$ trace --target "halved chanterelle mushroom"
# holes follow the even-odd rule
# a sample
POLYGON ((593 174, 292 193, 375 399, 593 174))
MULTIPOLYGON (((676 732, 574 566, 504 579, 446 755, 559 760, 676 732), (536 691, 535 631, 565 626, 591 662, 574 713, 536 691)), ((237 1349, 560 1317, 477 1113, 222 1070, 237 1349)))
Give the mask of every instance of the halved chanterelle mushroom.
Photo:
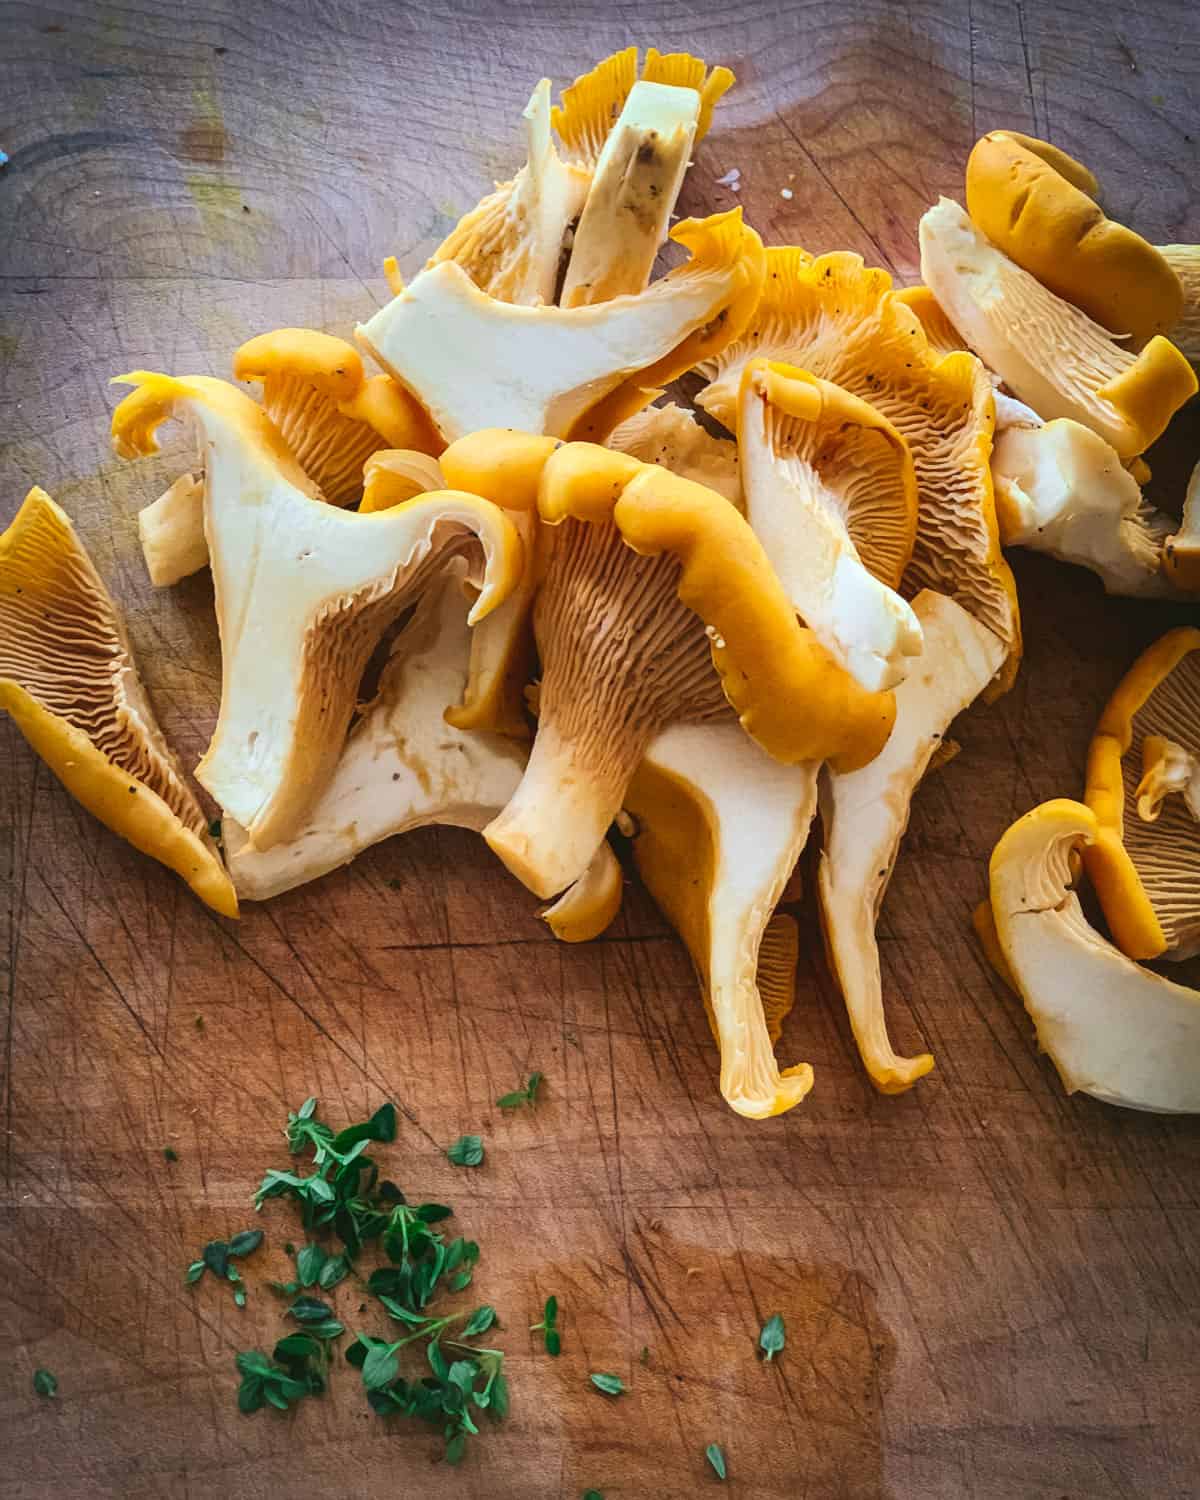
POLYGON ((1131 958, 1186 958, 1200 950, 1200 825, 1185 795, 1174 795, 1173 772, 1200 756, 1200 629, 1180 628, 1167 633, 1144 652, 1120 683, 1102 715, 1089 750, 1085 801, 1096 816, 1097 830, 1084 855, 1116 944, 1131 958))
MULTIPOLYGON (((333 776, 294 837, 264 850, 256 849, 234 819, 224 820, 223 839, 235 885, 243 899, 264 900, 323 876, 381 840, 422 826, 447 825, 479 831, 501 810, 518 786, 526 758, 522 748, 500 735, 460 732, 443 721, 444 709, 461 697, 466 681, 471 640, 461 562, 425 591, 388 655, 375 696, 352 727, 333 776)), ((621 868, 605 842, 589 878, 546 914, 556 933, 572 941, 597 935, 616 914, 621 898, 621 868)))
POLYGON ((988 695, 1006 691, 1015 678, 1022 648, 1015 584, 999 549, 990 463, 994 402, 989 376, 978 360, 965 352, 935 359, 917 316, 892 289, 887 272, 865 267, 860 256, 840 251, 814 259, 794 246, 768 249, 763 298, 742 338, 700 368, 711 379, 696 401, 728 427, 735 428, 738 391, 747 365, 759 358, 784 361, 845 389, 873 406, 905 438, 914 463, 918 495, 917 529, 909 571, 909 597, 923 586, 948 595, 993 631, 1008 647, 1006 661, 988 695))
MULTIPOLYGON (((264 409, 322 500, 342 507, 360 498, 364 462, 371 453, 384 448, 416 449, 433 454, 443 446, 418 402, 386 374, 367 378, 359 351, 342 339, 308 329, 284 328, 251 339, 234 353, 234 374, 238 379, 262 384, 264 409)), ((175 481, 161 497, 138 514, 139 535, 151 581, 157 586, 171 585, 208 564, 208 549, 203 528, 203 479, 188 474, 175 481)))
POLYGON ((637 48, 631 47, 600 64, 564 92, 562 105, 553 111, 554 125, 569 155, 593 177, 574 236, 560 299, 562 307, 582 306, 641 291, 647 285, 695 145, 706 133, 715 103, 735 81, 732 72, 720 66, 709 71, 703 61, 684 53, 663 55, 649 48, 640 81, 637 77, 637 48))
MULTIPOLYGON (((723 496, 661 469, 594 445, 571 442, 544 458, 536 497, 542 522, 557 528, 535 606, 535 628, 543 667, 538 728, 521 788, 484 835, 509 868, 536 894, 550 897, 581 875, 622 803, 626 786, 651 740, 670 724, 721 717, 732 705, 748 734, 783 763, 829 757, 844 766, 860 765, 877 753, 891 728, 892 697, 864 692, 801 625, 751 528, 723 496)), ((529 438, 532 451, 544 456, 547 439, 529 438)))
POLYGON ((634 858, 649 890, 686 945, 695 966, 721 1056, 721 1092, 735 1112, 756 1120, 778 1114, 798 1104, 812 1088, 813 1072, 806 1062, 780 1071, 772 1048, 793 1001, 799 941, 794 917, 772 914, 807 838, 816 804, 817 763, 782 765, 774 761, 733 723, 673 726, 655 739, 629 787, 625 805, 635 820, 634 858))
POLYGON ((485 427, 508 427, 566 437, 603 438, 621 420, 648 403, 658 388, 736 337, 751 316, 761 291, 764 261, 761 242, 736 209, 701 220, 687 220, 675 226, 670 237, 690 251, 690 259, 639 294, 584 307, 519 307, 487 296, 453 261, 432 265, 357 331, 365 346, 426 406, 448 442, 485 427))
POLYGON ((1122 347, 1117 337, 1042 284, 985 238, 957 203, 944 198, 924 215, 920 224, 922 278, 973 351, 1043 418, 1069 417, 1086 424, 1111 443, 1124 460, 1140 455, 1163 431, 1172 415, 1197 389, 1196 374, 1177 348, 1158 334, 1136 356, 1122 347))
POLYGON ((543 78, 536 88, 524 112, 528 152, 527 163, 511 181, 499 185, 458 223, 431 258, 430 266, 446 261, 457 263, 479 289, 497 300, 529 306, 553 303, 568 227, 580 214, 592 178, 589 170, 561 162, 551 136, 550 81, 543 78))
POLYGON ((1108 1103, 1157 1112, 1186 1113, 1200 1111, 1200 993, 1169 981, 1131 962, 1089 926, 1073 888, 1074 855, 1082 846, 1085 862, 1103 834, 1095 814, 1081 804, 1062 799, 1042 805, 1013 825, 997 845, 990 864, 991 905, 1000 948, 1036 1028, 1039 1046, 1049 1054, 1068 1092, 1080 1090, 1108 1103))
POLYGON ((237 899, 208 831, 205 818, 155 720, 113 602, 67 516, 43 490, 34 487, 0 540, 0 705, 71 794, 115 832, 180 875, 205 903, 225 916, 237 916, 237 899))
POLYGON ((1091 175, 1076 162, 1072 176, 1063 175, 1061 152, 1048 158, 1046 144, 1000 130, 981 137, 971 152, 966 169, 966 205, 973 223, 992 244, 1056 295, 1077 307, 1112 334, 1129 337, 1136 350, 1157 334, 1171 334, 1184 305, 1180 279, 1161 252, 1135 232, 1107 218, 1095 199, 1093 178, 1090 190, 1079 186, 1080 174, 1091 175))
POLYGON ((196 776, 260 849, 293 835, 333 774, 351 718, 362 671, 383 632, 453 555, 483 552, 482 589, 468 619, 480 619, 505 598, 521 576, 521 540, 501 511, 477 496, 448 490, 424 495, 375 514, 359 515, 312 502, 312 486, 259 405, 223 381, 138 372, 121 378, 136 387, 113 412, 113 444, 123 457, 156 452, 156 429, 179 409, 192 414, 206 446, 205 528, 212 555, 215 603, 222 644, 222 698, 216 730, 196 776))
POLYGON ((896 592, 913 550, 917 524, 917 487, 912 459, 903 436, 878 411, 849 392, 796 368, 764 359, 747 366, 738 411, 738 439, 748 520, 770 558, 798 614, 837 661, 869 692, 892 688, 903 679, 921 648, 921 628, 909 604, 896 592))

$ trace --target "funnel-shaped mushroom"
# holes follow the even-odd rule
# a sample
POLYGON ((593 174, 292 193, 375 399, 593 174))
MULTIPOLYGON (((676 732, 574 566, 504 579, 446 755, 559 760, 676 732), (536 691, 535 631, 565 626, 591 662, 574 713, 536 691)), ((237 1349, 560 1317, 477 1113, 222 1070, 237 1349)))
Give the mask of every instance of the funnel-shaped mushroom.
POLYGON ((798 947, 794 918, 772 914, 807 839, 816 803, 817 764, 781 765, 771 759, 733 724, 675 726, 655 739, 629 787, 626 805, 638 825, 633 847, 637 867, 651 893, 684 942, 693 961, 721 1055, 721 1092, 734 1111, 755 1120, 781 1113, 799 1103, 812 1088, 813 1074, 807 1062, 780 1071, 772 1047, 793 998, 798 947))
POLYGON ((1200 592, 1200 462, 1192 471, 1185 498, 1179 531, 1168 537, 1165 544, 1163 566, 1168 577, 1177 588, 1189 592, 1200 592))
POLYGON ((1139 812, 1139 792, 1145 795, 1148 741, 1166 741, 1193 756, 1200 752, 1200 630, 1181 628, 1167 633, 1144 652, 1120 683, 1102 715, 1089 749, 1085 801, 1096 817, 1097 832, 1085 851, 1085 861, 1116 943, 1130 958, 1187 958, 1200 949, 1200 828, 1183 797, 1167 797, 1156 820, 1148 820, 1139 812))
POLYGON ((1163 258, 1178 277, 1183 292, 1183 303, 1179 319, 1170 332, 1171 340, 1191 362, 1200 364, 1200 245, 1171 244, 1157 247, 1163 258))
POLYGON ((547 458, 539 486, 539 515, 557 531, 535 605, 535 627, 543 669, 538 727, 528 767, 517 794, 484 835, 501 858, 536 894, 549 897, 580 876, 621 805, 626 786, 652 738, 671 724, 722 716, 732 704, 746 731, 779 761, 794 762, 830 757, 843 766, 860 766, 878 752, 891 727, 891 696, 863 692, 800 624, 760 544, 745 521, 721 495, 660 469, 591 444, 567 444, 547 458))
POLYGON ((1000 638, 947 597, 924 590, 917 595, 913 606, 924 633, 924 651, 896 692, 896 725, 886 747, 872 763, 850 774, 830 774, 823 779, 822 810, 825 838, 819 873, 820 906, 831 964, 842 990, 855 1039, 871 1080, 883 1093, 902 1093, 934 1066, 928 1053, 909 1058, 896 1055, 888 1038, 875 927, 909 818, 912 796, 953 720, 983 692, 1004 659, 1000 638))
POLYGON ((1082 1091, 1108 1103, 1159 1113, 1200 1112, 1200 992, 1175 984, 1131 962, 1089 926, 1073 888, 1075 855, 1082 846, 1086 863, 1103 833, 1095 814, 1082 804, 1063 800, 1046 803, 1016 822, 998 843, 990 864, 991 904, 999 945, 1037 1031, 1038 1045, 1049 1054, 1068 1092, 1082 1091))
MULTIPOLYGON (((362 492, 364 462, 374 451, 385 448, 417 449, 434 454, 443 446, 420 405, 388 375, 367 378, 359 352, 344 340, 308 329, 286 328, 252 338, 234 353, 235 378, 262 384, 264 409, 312 485, 314 497, 342 507, 353 503, 362 492)), ((139 514, 139 533, 151 581, 157 586, 171 585, 208 564, 208 551, 203 529, 203 482, 186 474, 139 514)))
POLYGON ((650 48, 641 80, 635 82, 636 48, 631 48, 607 60, 564 92, 563 104, 555 113, 555 124, 565 143, 592 172, 591 185, 574 235, 560 300, 563 307, 583 306, 640 291, 647 285, 687 169, 693 145, 704 134, 714 103, 735 81, 728 69, 718 67, 709 72, 704 62, 687 54, 662 55, 650 48))
POLYGON ((1172 522, 1145 503, 1139 486, 1111 445, 1089 428, 1068 418, 1058 418, 1039 427, 1011 427, 996 438, 992 464, 1001 534, 1004 545, 1021 545, 1088 568, 1099 576, 1110 594, 1140 597, 1168 597, 1173 591, 1162 574, 1163 548, 1172 522))
POLYGON ((1118 336, 1129 336, 1137 349, 1157 334, 1169 334, 1181 314, 1183 297, 1179 279, 1160 251, 1130 229, 1107 218, 1092 195, 1067 178, 1045 154, 1045 144, 997 130, 982 137, 971 151, 966 170, 966 205, 972 221, 994 246, 1056 295, 1082 310, 1091 320, 1118 336))
MULTIPOLYGON (((420 827, 441 824, 479 831, 504 807, 519 783, 526 759, 522 749, 499 735, 460 732, 442 721, 445 706, 460 699, 466 684, 471 643, 461 572, 450 569, 423 594, 393 646, 379 679, 376 696, 353 725, 332 777, 296 835, 265 850, 256 849, 234 819, 224 820, 223 839, 234 884, 243 899, 264 900, 318 878, 347 863, 380 840, 420 827)), ((545 914, 557 936, 570 942, 597 936, 616 914, 621 899, 621 869, 606 842, 583 879, 545 914)))
POLYGON ((1124 349, 1114 335, 1050 290, 986 240, 957 203, 944 198, 924 215, 920 223, 921 274, 952 322, 976 354, 1043 418, 1069 417, 1091 427, 1127 459, 1142 453, 1163 431, 1172 415, 1197 389, 1196 375, 1182 354, 1162 336, 1155 336, 1137 356, 1124 349))
POLYGON ((647 407, 618 425, 607 441, 607 446, 645 462, 657 464, 682 477, 701 483, 722 494, 744 512, 737 443, 710 434, 696 419, 693 413, 672 403, 647 407))
POLYGON ((901 682, 921 649, 921 628, 910 606, 895 592, 913 551, 917 522, 917 482, 908 446, 895 427, 866 402, 799 369, 763 360, 747 366, 738 413, 738 441, 742 462, 747 516, 800 616, 835 659, 868 691, 884 690, 901 682))
POLYGON ((903 435, 913 458, 918 490, 918 524, 909 576, 909 595, 924 587, 946 594, 995 632, 1008 648, 1007 661, 990 695, 1010 687, 1020 660, 1020 626, 1015 585, 998 545, 990 464, 994 403, 988 374, 975 358, 961 353, 939 360, 931 352, 917 316, 892 290, 886 271, 865 268, 860 257, 842 251, 814 259, 796 248, 769 249, 763 298, 745 335, 702 369, 711 381, 696 400, 728 427, 735 426, 739 385, 748 363, 760 357, 787 362, 846 389, 878 410, 903 435))
POLYGON ((508 427, 563 436, 605 437, 616 423, 648 403, 654 390, 736 337, 751 315, 762 286, 763 250, 757 235, 743 224, 740 209, 676 225, 670 237, 690 251, 689 260, 639 294, 579 308, 513 306, 485 295, 453 262, 431 266, 359 329, 359 336, 384 366, 426 405, 448 442, 483 428, 508 427))
POLYGON ((1143 776, 1136 789, 1138 815, 1144 822, 1155 822, 1160 818, 1165 799, 1178 794, 1194 821, 1200 822, 1200 752, 1160 736, 1146 736, 1143 742, 1143 776))
POLYGON ((261 408, 233 385, 203 377, 175 378, 138 371, 122 380, 136 386, 113 413, 113 444, 124 457, 156 451, 155 430, 179 408, 193 415, 207 448, 205 526, 212 556, 216 609, 222 644, 222 695, 217 727, 196 776, 261 849, 292 835, 333 774, 349 725, 362 672, 382 633, 453 555, 483 550, 482 589, 469 618, 480 619, 505 598, 521 576, 521 543, 500 510, 475 495, 446 491, 425 495, 375 514, 359 515, 312 502, 310 484, 261 408))
POLYGON ((43 490, 34 487, 0 540, 0 708, 9 713, 31 746, 78 801, 115 832, 180 875, 200 899, 224 916, 237 916, 235 893, 207 830, 206 821, 153 715, 113 602, 67 516, 43 490))
POLYGON ((533 306, 553 303, 568 228, 581 212, 591 178, 590 170, 561 162, 551 138, 550 82, 544 78, 537 86, 523 114, 528 148, 527 162, 512 181, 500 185, 461 220, 431 258, 430 266, 447 260, 458 265, 481 291, 503 302, 533 306))

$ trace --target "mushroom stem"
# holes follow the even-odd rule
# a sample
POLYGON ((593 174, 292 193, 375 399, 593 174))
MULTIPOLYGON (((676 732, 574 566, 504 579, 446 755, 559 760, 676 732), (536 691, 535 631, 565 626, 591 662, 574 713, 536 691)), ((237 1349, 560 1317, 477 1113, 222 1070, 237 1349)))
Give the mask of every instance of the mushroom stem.
POLYGON ((650 734, 633 737, 626 733, 623 718, 604 726, 608 754, 601 758, 589 754, 590 747, 563 736, 553 723, 541 723, 522 782, 509 803, 484 831, 486 842, 516 877, 543 900, 557 895, 583 875, 605 838, 608 828, 620 809, 627 785, 642 757, 650 734))

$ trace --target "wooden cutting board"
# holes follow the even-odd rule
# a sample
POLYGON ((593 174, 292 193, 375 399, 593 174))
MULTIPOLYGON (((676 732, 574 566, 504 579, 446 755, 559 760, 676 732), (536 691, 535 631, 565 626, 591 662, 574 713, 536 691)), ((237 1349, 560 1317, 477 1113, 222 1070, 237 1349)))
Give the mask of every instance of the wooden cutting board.
MULTIPOLYGON (((399 1496, 659 1500, 718 1492, 703 1449, 720 1441, 741 1500, 1118 1500, 1183 1500, 1200 1492, 1200 1127, 1066 1099, 1019 1006, 988 973, 967 926, 992 845, 1013 818, 1049 795, 1078 795, 1090 725, 1135 652, 1185 612, 1105 599, 1093 577, 1037 558, 1017 558, 1029 654, 1014 692, 959 724, 962 755, 923 787, 879 928, 887 994, 898 1046, 935 1052, 937 1071, 904 1098, 879 1098, 864 1077, 806 905, 799 997, 780 1051, 817 1069, 811 1099, 787 1117, 756 1125, 730 1114, 716 1094, 716 1054, 682 949, 634 883, 612 932, 586 948, 559 947, 476 837, 427 831, 378 847, 347 871, 223 923, 81 811, 0 719, 0 996, 4 1001, 3 1215, 0 1219, 0 1500, 399 1496), (281 1312, 261 1278, 283 1273, 291 1220, 271 1211, 245 1311, 210 1282, 185 1288, 182 1272, 204 1242, 250 1226, 253 1185, 284 1157, 284 1115, 310 1093, 341 1123, 394 1098, 403 1113, 391 1173, 418 1194, 449 1201, 483 1249, 475 1289, 500 1310, 515 1411, 457 1471, 433 1462, 437 1439, 369 1414, 351 1370, 293 1416, 237 1414, 233 1352, 275 1340, 281 1312), (526 1330, 551 1292, 563 1305, 564 1353, 552 1362, 526 1330), (548 1079, 538 1110, 503 1118, 492 1102, 535 1067, 548 1079), (788 1349, 769 1367, 754 1357, 759 1324, 776 1310, 787 1318, 788 1349), (474 1173, 450 1166, 443 1148, 465 1130, 485 1136, 488 1162, 474 1173), (618 1372, 631 1392, 614 1402, 588 1388, 589 1370, 618 1372), (57 1400, 32 1394, 36 1366, 58 1374, 57 1400)), ((176 461, 124 466, 107 453, 108 377, 134 367, 224 374, 240 340, 281 323, 346 330, 384 298, 383 255, 413 271, 460 213, 521 161, 519 112, 543 71, 561 84, 629 40, 697 51, 740 75, 684 189, 685 212, 742 205, 767 240, 852 250, 913 280, 917 216, 941 191, 957 195, 970 142, 993 125, 1048 135, 1096 168, 1114 211, 1157 241, 1199 239, 1200 10, 1185 3, 789 4, 763 0, 452 4, 9 0, 0 19, 0 414, 0 524, 36 481, 67 507, 121 604, 164 727, 190 765, 208 740, 219 684, 208 576, 156 593, 144 577, 133 520, 176 461), (737 166, 741 198, 716 183, 737 166)), ((1179 461, 1155 462, 1158 500, 1179 506, 1179 461)), ((1176 446, 1200 453, 1194 412, 1176 446)), ((348 1287, 337 1298, 352 1327, 362 1323, 348 1287)))

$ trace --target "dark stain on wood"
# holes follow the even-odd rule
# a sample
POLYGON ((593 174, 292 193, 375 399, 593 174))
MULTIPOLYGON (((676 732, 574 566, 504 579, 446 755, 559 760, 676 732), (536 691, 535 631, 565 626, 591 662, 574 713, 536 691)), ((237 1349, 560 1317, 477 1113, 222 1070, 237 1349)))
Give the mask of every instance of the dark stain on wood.
POLYGON ((224 124, 219 120, 210 118, 197 121, 179 132, 178 141, 178 154, 185 159, 195 162, 214 165, 222 163, 225 159, 228 139, 224 124))

